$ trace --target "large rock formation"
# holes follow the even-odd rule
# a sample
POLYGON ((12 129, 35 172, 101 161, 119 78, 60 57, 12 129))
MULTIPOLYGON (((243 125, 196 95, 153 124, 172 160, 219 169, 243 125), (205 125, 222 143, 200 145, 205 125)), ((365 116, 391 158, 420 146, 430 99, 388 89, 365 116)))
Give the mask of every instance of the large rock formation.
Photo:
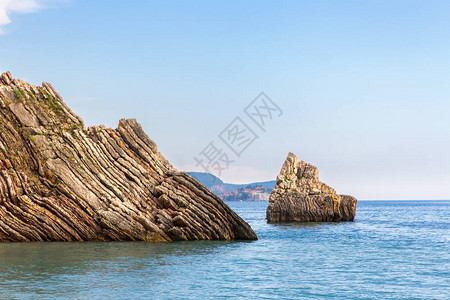
POLYGON ((0 241, 32 241, 133 240, 154 241, 258 239, 250 226, 217 197, 201 184, 187 174, 177 171, 157 150, 157 146, 145 133, 135 120, 120 120, 117 130, 98 126, 85 128, 83 121, 68 108, 50 84, 44 82, 41 87, 30 85, 18 79, 13 79, 8 71, 0 76, 0 241))
POLYGON ((268 222, 287 222, 291 221, 302 222, 317 221, 315 222, 344 221, 353 221, 355 216, 357 200, 354 197, 346 195, 337 195, 335 190, 319 180, 319 172, 317 167, 303 161, 299 162, 297 158, 293 153, 289 153, 278 176, 275 188, 271 193, 266 214, 268 222))

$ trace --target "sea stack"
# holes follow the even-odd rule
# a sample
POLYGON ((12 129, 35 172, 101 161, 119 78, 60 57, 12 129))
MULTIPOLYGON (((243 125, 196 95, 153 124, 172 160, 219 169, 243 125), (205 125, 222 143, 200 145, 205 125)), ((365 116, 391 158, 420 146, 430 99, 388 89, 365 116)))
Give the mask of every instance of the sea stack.
POLYGON ((269 198, 269 204, 266 213, 267 219, 269 223, 282 222, 323 222, 346 221, 353 221, 355 216, 357 200, 354 197, 346 195, 337 195, 335 190, 319 180, 319 172, 317 167, 303 161, 299 162, 295 154, 289 153, 276 180, 276 185, 269 198))
POLYGON ((81 118, 76 115, 66 106, 61 97, 49 83, 44 83, 40 86, 33 86, 19 79, 14 79, 8 71, 0 76, 0 241, 110 241, 137 240, 153 242, 185 240, 229 240, 233 239, 252 240, 258 239, 252 228, 216 196, 196 180, 184 173, 177 170, 159 153, 156 145, 134 119, 122 119, 116 129, 97 126, 86 128, 81 118))

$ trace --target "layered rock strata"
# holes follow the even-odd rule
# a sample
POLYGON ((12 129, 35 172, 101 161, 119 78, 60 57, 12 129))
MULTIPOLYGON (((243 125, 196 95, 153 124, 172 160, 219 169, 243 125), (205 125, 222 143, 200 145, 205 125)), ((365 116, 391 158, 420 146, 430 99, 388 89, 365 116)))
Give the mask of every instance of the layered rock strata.
POLYGON ((152 242, 186 240, 229 240, 234 239, 253 240, 257 238, 251 227, 208 189, 185 173, 177 171, 158 151, 156 144, 146 135, 139 124, 133 119, 122 119, 116 129, 94 126, 86 129, 81 118, 73 113, 50 84, 45 82, 40 86, 33 86, 19 79, 14 79, 8 71, 0 76, 0 241, 86 241, 139 240, 152 242))
POLYGON ((276 185, 269 198, 269 204, 266 213, 268 222, 319 222, 342 221, 353 221, 355 216, 357 200, 354 197, 346 195, 338 195, 335 190, 319 180, 319 172, 317 167, 303 161, 298 161, 297 157, 293 153, 289 153, 276 180, 276 185))

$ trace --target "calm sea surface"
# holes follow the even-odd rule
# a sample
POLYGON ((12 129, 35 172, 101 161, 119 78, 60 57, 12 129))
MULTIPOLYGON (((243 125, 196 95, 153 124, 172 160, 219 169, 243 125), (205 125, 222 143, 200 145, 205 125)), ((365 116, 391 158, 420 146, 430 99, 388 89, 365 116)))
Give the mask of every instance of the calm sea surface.
POLYGON ((343 223, 291 224, 277 225, 267 224, 264 219, 267 202, 227 203, 254 228, 260 239, 253 242, 185 242, 161 244, 152 244, 140 242, 80 243, 0 243, 0 298, 136 298, 167 299, 205 298, 296 299, 338 298, 347 299, 450 299, 450 201, 359 201, 355 222, 343 223))

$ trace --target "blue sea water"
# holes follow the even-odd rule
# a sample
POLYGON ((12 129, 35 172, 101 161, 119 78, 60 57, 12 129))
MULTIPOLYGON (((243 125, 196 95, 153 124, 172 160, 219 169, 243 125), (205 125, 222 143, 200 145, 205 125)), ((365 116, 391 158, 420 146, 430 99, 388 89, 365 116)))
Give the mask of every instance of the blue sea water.
POLYGON ((227 203, 250 224, 259 236, 259 240, 251 242, 186 242, 154 244, 140 242, 78 243, 0 243, 0 298, 84 298, 213 299, 220 298, 285 299, 450 299, 450 201, 358 201, 356 222, 295 224, 272 225, 264 221, 267 202, 257 202, 227 203))

